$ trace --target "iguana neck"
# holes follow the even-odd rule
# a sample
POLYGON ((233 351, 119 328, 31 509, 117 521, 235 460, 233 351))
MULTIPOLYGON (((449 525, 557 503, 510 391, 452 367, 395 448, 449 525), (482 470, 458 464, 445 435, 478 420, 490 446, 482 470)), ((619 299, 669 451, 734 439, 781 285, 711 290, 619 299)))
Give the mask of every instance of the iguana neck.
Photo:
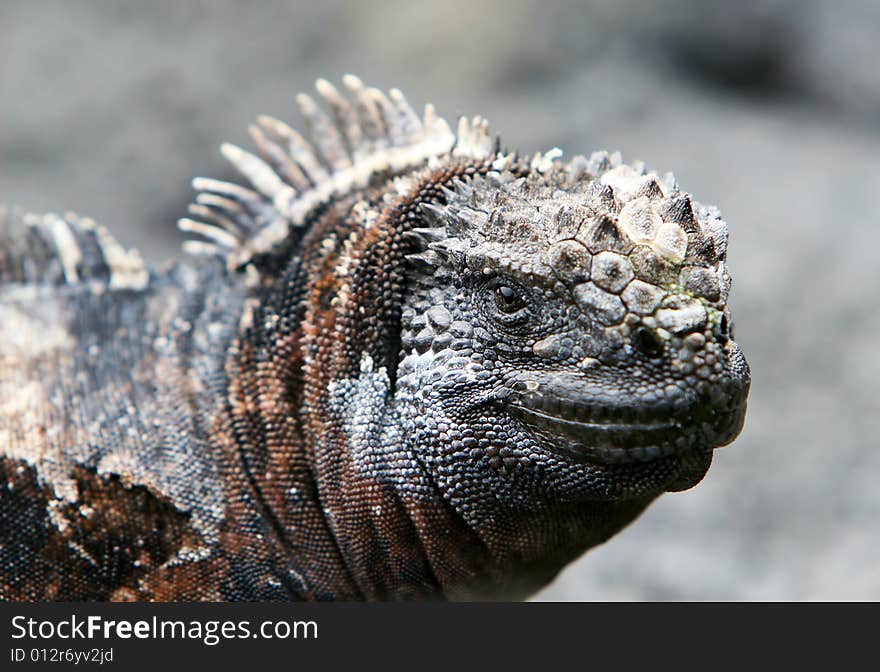
POLYGON ((310 599, 490 599, 525 597, 550 580, 562 567, 590 547, 602 542, 643 511, 652 497, 616 502, 589 502, 572 506, 548 504, 536 510, 495 509, 492 516, 474 522, 457 510, 418 457, 425 447, 414 442, 407 414, 414 410, 394 393, 385 370, 373 370, 365 360, 360 375, 328 385, 322 433, 303 432, 299 393, 302 383, 295 334, 283 337, 277 332, 257 345, 239 342, 232 355, 229 417, 225 424, 232 440, 224 445, 241 494, 230 493, 230 499, 257 503, 230 507, 231 515, 238 516, 229 528, 255 531, 252 537, 238 533, 235 542, 241 566, 262 566, 295 597, 310 599))

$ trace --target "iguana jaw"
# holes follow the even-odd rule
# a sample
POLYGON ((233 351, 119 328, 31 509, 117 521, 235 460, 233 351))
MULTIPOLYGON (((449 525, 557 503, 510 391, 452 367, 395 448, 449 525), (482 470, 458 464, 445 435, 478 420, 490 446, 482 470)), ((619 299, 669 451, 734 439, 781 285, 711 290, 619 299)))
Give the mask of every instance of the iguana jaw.
POLYGON ((707 398, 700 398, 684 406, 659 405, 649 411, 591 403, 589 399, 577 399, 550 394, 527 393, 507 401, 506 410, 542 439, 541 443, 574 460, 602 464, 620 464, 648 462, 662 458, 697 451, 711 450, 731 442, 739 433, 744 419, 746 390, 731 384, 723 402, 712 402, 707 398))

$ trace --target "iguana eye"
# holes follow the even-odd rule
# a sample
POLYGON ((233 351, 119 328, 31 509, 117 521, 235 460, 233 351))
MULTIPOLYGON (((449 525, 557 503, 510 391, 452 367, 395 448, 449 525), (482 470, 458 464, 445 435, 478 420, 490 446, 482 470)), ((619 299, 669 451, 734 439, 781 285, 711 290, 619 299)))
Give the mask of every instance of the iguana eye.
POLYGON ((526 304, 520 294, 514 289, 508 286, 503 285, 495 288, 495 299, 497 307, 502 313, 509 314, 515 313, 524 308, 526 304))

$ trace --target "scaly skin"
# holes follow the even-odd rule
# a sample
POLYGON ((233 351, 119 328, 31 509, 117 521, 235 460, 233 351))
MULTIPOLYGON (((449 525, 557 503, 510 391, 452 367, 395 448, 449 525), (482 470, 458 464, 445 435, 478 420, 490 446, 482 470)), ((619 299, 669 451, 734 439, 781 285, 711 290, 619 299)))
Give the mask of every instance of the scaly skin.
POLYGON ((386 95, 346 78, 353 106, 325 81, 317 85, 332 120, 307 96, 298 99, 316 150, 282 123, 263 117, 253 134, 262 159, 227 145, 224 152, 257 189, 197 179, 200 197, 181 227, 213 240, 188 247, 215 256, 196 266, 149 272, 88 221, 48 217, 33 224, 28 243, 0 263, 0 471, 0 596, 7 599, 455 599, 522 598, 548 582, 571 560, 621 530, 662 492, 693 487, 709 468, 712 450, 733 440, 742 427, 749 381, 748 367, 730 332, 725 226, 714 209, 697 204, 673 182, 603 153, 562 162, 553 151, 529 161, 498 151, 481 119, 463 120, 456 135, 429 108, 419 120, 396 90, 386 95))

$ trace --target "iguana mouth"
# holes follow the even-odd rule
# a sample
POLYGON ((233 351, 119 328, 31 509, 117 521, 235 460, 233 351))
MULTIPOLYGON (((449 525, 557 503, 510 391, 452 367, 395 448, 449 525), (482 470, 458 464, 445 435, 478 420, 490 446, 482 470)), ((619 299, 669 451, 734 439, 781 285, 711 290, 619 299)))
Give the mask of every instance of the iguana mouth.
POLYGON ((590 404, 550 394, 526 394, 506 405, 509 412, 560 452, 579 460, 611 464, 645 462, 694 450, 709 450, 729 443, 740 431, 745 410, 744 401, 736 394, 723 406, 712 404, 708 399, 695 401, 685 407, 656 407, 647 412, 628 407, 590 404))

